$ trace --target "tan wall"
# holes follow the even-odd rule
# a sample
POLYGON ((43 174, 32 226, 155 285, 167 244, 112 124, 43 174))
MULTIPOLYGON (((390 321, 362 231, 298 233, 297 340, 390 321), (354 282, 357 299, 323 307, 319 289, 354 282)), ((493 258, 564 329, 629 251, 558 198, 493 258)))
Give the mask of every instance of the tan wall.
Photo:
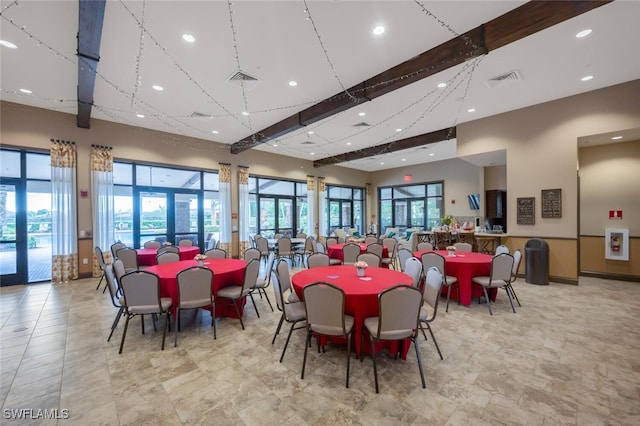
POLYGON ((502 166, 493 166, 484 168, 484 184, 485 190, 507 190, 507 174, 506 165, 502 166))
MULTIPOLYGON (((577 270, 578 259, 577 240, 571 239, 565 239, 543 238, 549 246, 549 276, 552 281, 556 281, 577 284, 578 275, 577 270)), ((505 244, 510 248, 512 252, 518 249, 522 252, 523 256, 519 270, 519 274, 525 274, 526 256, 525 244, 531 237, 511 237, 506 240, 505 244)))
POLYGON ((640 255, 640 238, 629 238, 629 261, 624 261, 605 259, 605 240, 604 236, 581 236, 580 241, 580 250, 581 254, 580 263, 580 268, 581 272, 588 272, 612 275, 619 275, 640 277, 640 261, 637 260, 640 255))

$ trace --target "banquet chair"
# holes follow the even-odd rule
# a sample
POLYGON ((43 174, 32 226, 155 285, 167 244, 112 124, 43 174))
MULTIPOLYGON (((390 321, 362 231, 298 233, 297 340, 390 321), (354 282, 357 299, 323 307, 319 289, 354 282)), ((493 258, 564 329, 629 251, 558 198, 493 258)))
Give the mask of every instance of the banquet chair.
POLYGON ((450 243, 451 233, 448 231, 434 231, 433 237, 434 239, 434 248, 438 250, 445 250, 446 248, 450 243))
POLYGON ((488 295, 487 289, 494 289, 504 288, 507 293, 513 312, 516 313, 511 294, 507 288, 507 286, 511 279, 512 272, 514 261, 514 257, 506 253, 502 253, 494 256, 491 262, 491 271, 490 276, 477 276, 472 279, 472 283, 478 284, 482 287, 490 314, 493 315, 491 305, 490 299, 488 295))
POLYGON ((324 253, 314 253, 308 257, 307 262, 309 269, 318 267, 329 266, 330 264, 330 259, 328 255, 324 253))
POLYGON ((498 247, 497 245, 494 255, 495 255, 504 254, 502 253, 510 254, 510 250, 508 246, 504 245, 499 245, 498 247))
POLYGON ((356 261, 362 261, 366 262, 368 266, 375 267, 380 267, 381 265, 381 259, 376 254, 372 253, 361 253, 356 256, 356 261))
POLYGON ((279 281, 283 291, 286 295, 285 303, 293 303, 301 301, 293 290, 291 283, 291 276, 289 266, 286 261, 281 261, 279 260, 276 265, 275 270, 279 281))
POLYGON ((217 242, 215 238, 211 237, 207 242, 206 248, 207 250, 215 248, 217 248, 217 242))
POLYGON ((348 243, 343 246, 342 251, 343 255, 342 264, 347 265, 355 263, 359 254, 360 254, 361 250, 359 245, 354 243, 348 243))
POLYGON ((116 254, 119 249, 127 247, 126 246, 126 245, 122 243, 118 242, 111 245, 110 250, 111 250, 113 259, 117 258, 116 254))
POLYGON ((515 299, 519 306, 519 307, 523 306, 520 303, 518 298, 512 285, 517 279, 517 275, 520 263, 522 258, 522 254, 520 250, 516 250, 513 255, 514 261, 511 277, 510 281, 507 284, 506 288, 511 294, 515 299))
POLYGON ((366 237, 365 238, 365 244, 373 244, 378 243, 378 238, 374 236, 368 236, 366 237))
POLYGON ((227 255, 226 251, 222 249, 218 248, 216 248, 205 251, 204 255, 208 258, 215 259, 226 259, 227 255))
POLYGON ((278 258, 286 258, 290 260, 292 267, 294 260, 295 254, 292 250, 292 246, 290 238, 285 237, 281 237, 283 238, 278 239, 276 245, 278 258))
POLYGON ((252 260, 245 266, 243 279, 243 283, 241 286, 235 285, 224 287, 219 289, 216 296, 216 300, 227 300, 227 304, 233 304, 241 324, 242 331, 245 329, 241 314, 238 307, 238 301, 244 299, 247 295, 251 300, 258 318, 260 318, 259 312, 252 295, 252 289, 255 285, 258 277, 260 262, 256 260, 252 260))
POLYGON ((300 232, 296 234, 296 238, 306 239, 307 237, 306 233, 300 232))
POLYGON ((413 281, 413 287, 420 288, 421 279, 422 277, 423 267, 421 261, 414 257, 411 257, 406 261, 405 266, 404 273, 412 277, 413 281))
POLYGON ((178 246, 190 247, 193 246, 193 242, 191 239, 185 238, 186 239, 182 239, 178 242, 178 246))
POLYGON ((118 286, 118 293, 122 294, 122 291, 119 284, 121 279, 126 273, 123 262, 119 259, 115 259, 113 263, 113 270, 116 278, 116 282, 118 286))
POLYGON ((459 242, 452 245, 455 247, 456 251, 467 252, 472 252, 472 248, 473 248, 472 244, 471 244, 464 242, 459 242))
POLYGON ((338 244, 338 239, 336 238, 330 237, 326 239, 326 245, 327 249, 330 245, 334 245, 338 244))
POLYGON ((166 298, 160 297, 160 286, 159 277, 152 273, 145 271, 133 271, 126 274, 120 279, 120 283, 123 293, 123 297, 125 304, 125 323, 119 353, 120 355, 122 352, 127 330, 130 319, 137 315, 141 315, 142 333, 144 335, 144 314, 158 314, 164 316, 163 327, 163 336, 161 349, 164 350, 167 328, 169 325, 168 317, 171 315, 169 309, 172 304, 171 298, 166 298))
POLYGON ((432 244, 428 242, 422 242, 417 244, 416 249, 418 251, 433 251, 434 248, 432 244))
POLYGON ((393 267, 396 258, 397 242, 396 238, 384 238, 382 242, 383 246, 387 248, 389 257, 382 257, 382 263, 393 267))
POLYGON ((159 248, 161 247, 161 243, 159 241, 153 240, 148 240, 150 241, 146 241, 143 245, 143 248, 147 249, 148 248, 159 248))
POLYGON ((177 348, 178 332, 181 324, 180 315, 180 310, 204 308, 211 309, 212 324, 214 335, 214 341, 217 337, 215 318, 215 298, 212 290, 214 275, 212 270, 207 268, 195 266, 181 271, 177 274, 178 298, 175 309, 174 344, 177 348))
POLYGON ((419 326, 426 341, 428 339, 424 330, 423 323, 427 327, 441 360, 444 359, 434 335, 430 324, 435 320, 443 281, 443 276, 436 267, 431 267, 426 272, 425 282, 423 290, 423 301, 430 307, 429 311, 424 305, 420 308, 419 326))
POLYGON ((423 253, 421 260, 423 265, 423 270, 425 271, 429 270, 429 268, 433 267, 437 267, 443 277, 443 285, 447 287, 447 299, 446 312, 448 312, 449 300, 450 302, 451 289, 454 285, 458 287, 458 305, 460 302, 460 293, 457 277, 446 275, 446 263, 445 258, 441 255, 437 253, 433 252, 423 253))
POLYGON ((381 244, 377 243, 371 243, 373 244, 368 244, 367 247, 366 252, 368 253, 372 253, 376 254, 379 258, 383 258, 383 251, 384 247, 381 244))
POLYGON ((118 308, 118 312, 112 324, 110 333, 107 340, 109 342, 114 332, 125 309, 125 305, 123 297, 118 295, 118 286, 116 281, 115 274, 113 269, 113 265, 106 265, 104 271, 106 282, 106 287, 109 291, 110 298, 112 303, 114 307, 118 308))
POLYGON ((156 264, 162 264, 167 263, 176 262, 180 261, 180 257, 178 253, 168 251, 160 254, 156 255, 156 264))
POLYGON ((305 259, 307 259, 312 254, 316 252, 315 238, 312 236, 306 236, 305 239, 305 243, 303 247, 295 251, 296 255, 301 257, 303 264, 305 259))
MULTIPOLYGON (((259 274, 255 284, 250 291, 254 292, 257 291, 261 299, 264 295, 273 313, 274 311, 272 305, 268 296, 266 292, 266 288, 270 285, 271 274, 273 267, 275 257, 275 253, 270 253, 267 262, 267 264, 262 275, 259 274)), ((260 256, 257 259, 260 266, 260 256)))
POLYGON ((316 252, 319 253, 326 253, 326 249, 324 244, 321 242, 318 241, 314 244, 316 244, 316 252))
POLYGON ((349 378, 351 351, 351 335, 355 321, 353 316, 345 315, 345 295, 343 290, 331 284, 322 282, 318 282, 305 286, 303 290, 303 295, 307 324, 307 335, 302 366, 301 379, 305 379, 304 378, 308 349, 311 344, 311 337, 315 334, 317 340, 321 336, 344 337, 347 341, 347 357, 346 380, 346 388, 349 388, 349 378))
POLYGON ((365 335, 368 335, 371 348, 371 355, 373 362, 376 393, 379 393, 376 357, 375 343, 387 340, 399 340, 409 338, 414 344, 423 388, 426 388, 419 348, 416 339, 420 311, 422 304, 422 292, 417 288, 406 285, 397 285, 382 291, 378 297, 378 316, 364 319, 364 326, 362 330, 360 357, 361 363, 363 360, 365 335))
POLYGON ((245 251, 243 255, 243 259, 248 262, 248 261, 255 260, 260 260, 261 256, 260 250, 259 250, 255 248, 250 248, 245 251))
POLYGON ((134 249, 125 247, 120 249, 116 253, 116 257, 122 261, 124 266, 127 273, 138 269, 137 253, 134 249))
POLYGON ((413 253, 408 249, 404 248, 402 248, 398 250, 397 256, 401 271, 404 272, 407 259, 413 257, 413 253))
POLYGON ((256 247, 260 252, 262 258, 266 261, 267 261, 270 251, 269 252, 268 240, 261 236, 256 235, 255 239, 256 247))
POLYGON ((175 246, 171 245, 172 246, 165 246, 158 248, 157 252, 157 256, 166 252, 170 252, 178 254, 179 252, 179 248, 175 246))
POLYGON ((287 302, 292 297, 287 297, 287 293, 291 293, 291 286, 287 262, 283 260, 279 260, 272 278, 277 307, 282 313, 280 320, 272 340, 272 345, 280 331, 284 321, 291 324, 280 358, 280 364, 283 361, 291 335, 294 329, 300 329, 304 327, 295 327, 298 323, 306 320, 306 313, 303 301, 299 301, 287 302))
MULTIPOLYGON (((100 278, 100 280, 96 288, 96 290, 98 290, 102 282, 105 277, 105 268, 106 264, 104 258, 103 252, 99 246, 95 246, 94 249, 94 255, 98 264, 99 265, 102 272, 102 274, 100 278)), ((105 291, 107 287, 107 282, 105 285, 105 291)))

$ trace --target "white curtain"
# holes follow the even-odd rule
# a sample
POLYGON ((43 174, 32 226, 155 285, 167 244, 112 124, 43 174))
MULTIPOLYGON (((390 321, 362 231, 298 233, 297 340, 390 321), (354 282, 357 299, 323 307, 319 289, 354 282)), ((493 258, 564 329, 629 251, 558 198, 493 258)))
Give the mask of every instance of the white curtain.
POLYGON ((249 240, 250 242, 250 230, 249 226, 250 220, 249 191, 249 176, 248 167, 239 166, 238 172, 239 202, 239 255, 243 256, 244 252, 250 247, 249 240))
POLYGON ((307 176, 307 223, 308 227, 307 231, 307 235, 315 235, 315 198, 316 194, 315 187, 315 176, 307 176))
POLYGON ((78 257, 76 225, 77 221, 76 196, 76 150, 75 143, 51 139, 51 172, 52 194, 52 282, 56 283, 63 282, 78 278, 78 257))
MULTIPOLYGON (((106 263, 112 263, 110 247, 115 242, 114 221, 113 174, 113 159, 111 148, 100 146, 92 146, 91 156, 92 214, 93 238, 94 246, 101 248, 106 263)), ((102 275, 102 271, 94 253, 93 262, 93 277, 99 277, 102 275)))
POLYGON ((219 246, 226 251, 228 256, 230 255, 231 247, 231 168, 230 164, 224 163, 220 163, 219 176, 219 186, 220 208, 220 221, 219 246))
POLYGON ((319 224, 318 241, 324 242, 326 238, 327 221, 326 200, 326 196, 325 177, 319 177, 317 186, 318 192, 318 206, 319 218, 318 222, 319 224))

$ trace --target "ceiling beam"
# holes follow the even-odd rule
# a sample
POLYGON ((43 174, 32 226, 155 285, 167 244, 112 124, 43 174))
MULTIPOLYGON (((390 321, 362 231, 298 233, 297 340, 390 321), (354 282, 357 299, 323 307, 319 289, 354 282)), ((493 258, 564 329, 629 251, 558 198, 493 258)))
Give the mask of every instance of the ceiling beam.
POLYGON ((608 3, 613 0, 595 1, 531 1, 507 13, 400 64, 395 66, 348 89, 350 96, 341 92, 237 142, 231 145, 231 153, 236 154, 255 147, 288 133, 388 93, 457 65, 470 58, 489 52, 608 3))
POLYGON ((77 126, 81 128, 90 128, 90 119, 95 83, 97 66, 100 58, 99 54, 104 17, 106 0, 79 0, 79 26, 77 39, 78 73, 77 98, 78 105, 77 120, 77 126))
POLYGON ((456 127, 451 127, 400 140, 345 153, 334 156, 321 159, 314 161, 313 166, 318 167, 340 163, 394 152, 448 140, 456 137, 456 127))

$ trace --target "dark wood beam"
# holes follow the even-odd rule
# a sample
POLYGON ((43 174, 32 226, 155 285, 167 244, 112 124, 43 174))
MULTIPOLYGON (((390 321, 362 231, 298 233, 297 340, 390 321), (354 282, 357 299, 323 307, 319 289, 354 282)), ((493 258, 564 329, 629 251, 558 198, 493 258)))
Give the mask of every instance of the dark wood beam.
POLYGON ((509 12, 402 63, 364 81, 348 90, 356 99, 351 98, 344 93, 339 93, 231 145, 231 152, 236 154, 252 148, 268 141, 335 114, 450 68, 472 57, 484 54, 608 3, 613 0, 597 1, 531 1, 509 12))
POLYGON ((451 127, 420 135, 363 149, 317 160, 313 162, 314 167, 318 167, 340 163, 399 151, 452 139, 456 137, 456 127, 451 127))
POLYGON ((90 128, 90 120, 96 76, 96 72, 99 60, 99 55, 106 0, 79 0, 79 27, 77 39, 78 73, 77 99, 78 103, 77 126, 83 128, 90 128))

